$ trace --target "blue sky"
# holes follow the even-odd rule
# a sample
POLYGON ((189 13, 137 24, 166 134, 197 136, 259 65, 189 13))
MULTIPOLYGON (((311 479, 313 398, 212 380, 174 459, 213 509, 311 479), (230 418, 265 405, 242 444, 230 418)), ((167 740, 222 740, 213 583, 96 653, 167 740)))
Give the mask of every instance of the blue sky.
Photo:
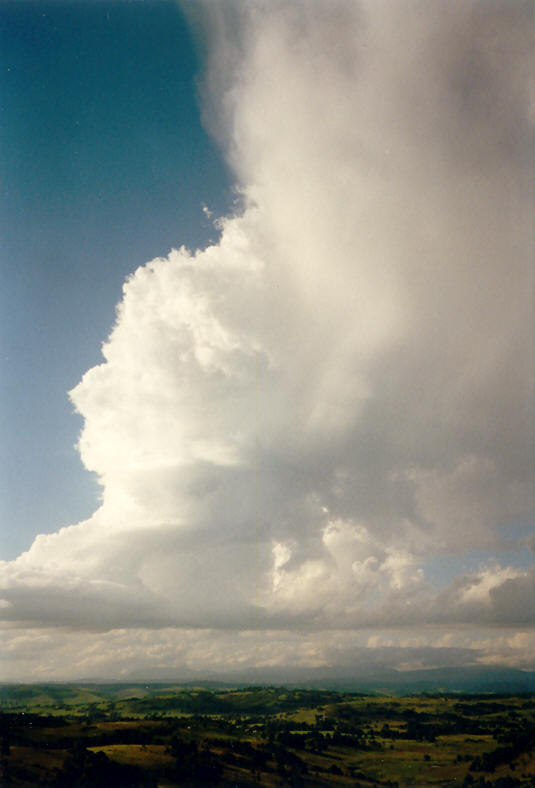
POLYGON ((0 57, 1 68, 2 138, 0 157, 2 188, 2 302, 0 331, 4 371, 0 429, 2 440, 2 558, 10 558, 28 548, 35 535, 88 517, 97 506, 98 488, 74 448, 81 425, 66 395, 87 369, 101 361, 100 346, 112 328, 124 278, 140 265, 178 245, 202 246, 218 235, 201 209, 204 202, 217 214, 225 213, 232 204, 231 178, 216 147, 202 127, 196 85, 199 66, 189 30, 177 3, 82 3, 41 2, 2 3, 0 57))
POLYGON ((354 652, 400 666, 462 662, 535 668, 535 392, 533 18, 531 1, 393 3, 388 0, 172 1, 1 2, 1 335, 2 536, 0 568, 0 674, 7 679, 186 675, 272 665, 328 668, 350 664, 354 652))

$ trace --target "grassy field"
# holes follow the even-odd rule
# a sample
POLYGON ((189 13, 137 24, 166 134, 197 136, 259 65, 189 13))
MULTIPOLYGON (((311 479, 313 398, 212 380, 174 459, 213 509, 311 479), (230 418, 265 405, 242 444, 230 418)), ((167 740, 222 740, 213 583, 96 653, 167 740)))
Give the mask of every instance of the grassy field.
POLYGON ((519 785, 535 786, 535 708, 533 695, 444 695, 400 697, 269 687, 213 689, 164 685, 54 685, 1 687, 1 697, 2 785, 101 786, 144 786, 150 788, 185 785, 282 786, 360 785, 437 786, 455 785, 509 788, 519 785))

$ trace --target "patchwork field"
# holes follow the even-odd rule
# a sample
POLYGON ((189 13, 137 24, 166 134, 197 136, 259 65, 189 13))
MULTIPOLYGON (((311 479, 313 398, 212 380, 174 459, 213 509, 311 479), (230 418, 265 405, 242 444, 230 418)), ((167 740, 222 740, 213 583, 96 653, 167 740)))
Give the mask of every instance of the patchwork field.
POLYGON ((102 685, 0 686, 2 762, 2 785, 101 786, 162 786, 200 785, 265 786, 378 785, 400 786, 453 785, 510 787, 535 784, 535 707, 533 695, 429 695, 402 697, 271 687, 217 688, 174 686, 168 684, 134 685, 102 685))

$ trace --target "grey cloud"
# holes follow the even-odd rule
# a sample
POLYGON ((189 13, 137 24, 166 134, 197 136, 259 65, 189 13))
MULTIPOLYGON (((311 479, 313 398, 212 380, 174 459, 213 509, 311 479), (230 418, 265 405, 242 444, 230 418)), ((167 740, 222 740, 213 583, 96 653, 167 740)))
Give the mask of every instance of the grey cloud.
POLYGON ((499 625, 516 626, 535 626, 535 571, 532 569, 521 577, 508 579, 503 583, 490 591, 491 602, 493 611, 492 615, 493 621, 499 625))

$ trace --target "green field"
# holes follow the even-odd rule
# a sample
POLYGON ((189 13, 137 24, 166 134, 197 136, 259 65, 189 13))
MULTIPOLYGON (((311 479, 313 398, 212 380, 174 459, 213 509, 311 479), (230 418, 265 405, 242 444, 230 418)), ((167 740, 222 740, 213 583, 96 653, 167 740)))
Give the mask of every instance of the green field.
POLYGON ((2 785, 104 786, 163 786, 199 785, 260 786, 382 785, 415 786, 535 786, 535 707, 533 695, 430 695, 399 697, 277 687, 213 688, 160 684, 79 685, 6 685, 0 687, 2 759, 2 785))

